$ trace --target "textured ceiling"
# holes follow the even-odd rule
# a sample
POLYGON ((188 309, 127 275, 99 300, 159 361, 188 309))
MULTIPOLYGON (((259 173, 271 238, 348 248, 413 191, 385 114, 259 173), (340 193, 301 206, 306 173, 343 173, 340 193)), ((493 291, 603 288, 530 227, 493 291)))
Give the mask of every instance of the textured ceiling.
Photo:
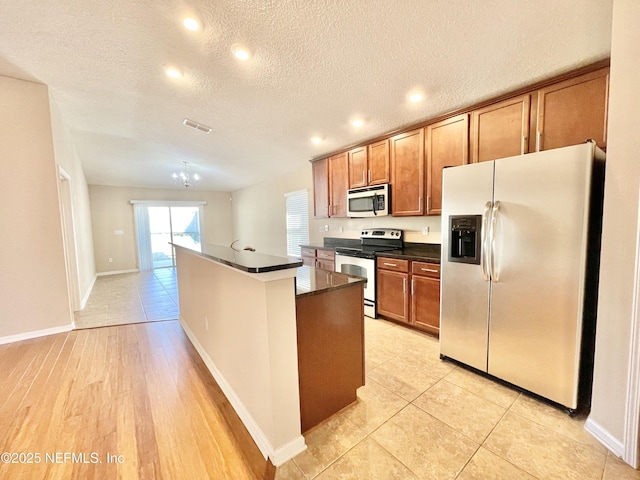
POLYGON ((32 0, 28 1, 0 0, 0 74, 47 83, 69 127, 89 184, 171 187, 170 175, 186 159, 203 178, 198 189, 232 191, 302 167, 311 158, 609 56, 610 47, 612 0, 215 0, 32 0), (230 46, 238 42, 247 45, 255 55, 244 63, 231 56, 230 46), (204 28, 194 34, 180 24, 186 13, 196 14, 204 28), (417 105, 406 102, 407 92, 418 87, 426 93, 426 101, 417 105), (208 135, 182 125, 185 116, 214 129, 208 135), (168 79, 163 70, 171 64, 185 72, 182 79, 168 79), (358 130, 348 122, 356 114, 367 120, 358 130), (314 146, 309 139, 318 134, 325 141, 314 146))

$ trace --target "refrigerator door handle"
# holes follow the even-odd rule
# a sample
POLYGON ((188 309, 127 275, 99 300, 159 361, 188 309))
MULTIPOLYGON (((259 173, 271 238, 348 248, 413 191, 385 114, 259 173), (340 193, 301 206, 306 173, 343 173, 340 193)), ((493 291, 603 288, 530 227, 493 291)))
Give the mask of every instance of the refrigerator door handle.
POLYGON ((484 282, 488 282, 490 277, 488 272, 489 256, 488 240, 489 236, 489 215, 491 210, 492 204, 489 200, 485 205, 484 211, 482 217, 482 227, 481 250, 481 265, 484 282))
POLYGON ((490 242, 490 247, 489 274, 491 278, 492 282, 499 282, 499 277, 497 269, 495 267, 495 240, 500 202, 494 202, 491 214, 490 242))

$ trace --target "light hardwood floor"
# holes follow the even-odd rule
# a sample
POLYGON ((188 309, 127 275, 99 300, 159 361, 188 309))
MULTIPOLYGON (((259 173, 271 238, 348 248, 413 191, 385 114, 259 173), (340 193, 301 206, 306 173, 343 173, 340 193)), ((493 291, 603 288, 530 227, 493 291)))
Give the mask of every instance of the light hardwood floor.
POLYGON ((165 321, 81 330, 0 346, 0 430, 1 452, 15 452, 14 460, 34 463, 6 463, 6 453, 0 466, 0 478, 5 479, 240 479, 273 478, 274 466, 265 462, 238 421, 224 420, 230 407, 201 360, 187 339, 177 321, 165 321))

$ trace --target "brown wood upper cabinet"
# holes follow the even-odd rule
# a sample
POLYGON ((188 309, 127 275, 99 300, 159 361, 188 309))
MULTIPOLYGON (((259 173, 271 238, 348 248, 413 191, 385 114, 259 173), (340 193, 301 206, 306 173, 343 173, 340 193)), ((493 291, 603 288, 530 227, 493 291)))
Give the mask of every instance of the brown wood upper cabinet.
POLYGON ((385 139, 368 145, 368 160, 369 166, 368 177, 368 185, 373 185, 389 183, 390 181, 390 156, 389 139, 385 139))
POLYGON ((367 146, 358 147, 348 152, 349 164, 349 188, 355 188, 387 183, 390 181, 389 162, 389 140, 385 139, 371 144, 367 146))
POLYGON ((354 188, 367 186, 368 178, 368 161, 367 146, 354 148, 348 152, 349 187, 350 188, 354 188))
POLYGON ((538 105, 536 150, 540 151, 583 143, 586 139, 594 139, 600 148, 606 148, 606 134, 609 68, 604 68, 599 70, 546 87, 538 91, 538 105))
POLYGON ((471 112, 471 138, 470 142, 472 163, 486 161, 528 153, 530 116, 531 95, 528 94, 506 100, 471 112))
POLYGON ((314 218, 329 218, 329 172, 328 168, 329 164, 327 158, 320 160, 312 163, 312 170, 314 189, 314 218))
POLYGON ((347 217, 347 192, 349 183, 348 170, 348 154, 346 152, 329 157, 329 217, 347 217))
POLYGON ((346 152, 331 157, 316 161, 312 163, 312 170, 314 189, 314 218, 343 217, 347 216, 346 198, 349 181, 348 174, 348 160, 346 152))
POLYGON ((425 177, 424 156, 424 129, 422 128, 394 136, 390 139, 391 155, 390 160, 392 193, 391 197, 392 215, 397 216, 423 215, 425 199, 424 190, 425 177))
POLYGON ((462 114, 431 125, 426 127, 425 149, 427 161, 427 194, 426 215, 440 214, 442 206, 442 172, 443 168, 460 165, 468 163, 469 129, 469 114, 462 114))

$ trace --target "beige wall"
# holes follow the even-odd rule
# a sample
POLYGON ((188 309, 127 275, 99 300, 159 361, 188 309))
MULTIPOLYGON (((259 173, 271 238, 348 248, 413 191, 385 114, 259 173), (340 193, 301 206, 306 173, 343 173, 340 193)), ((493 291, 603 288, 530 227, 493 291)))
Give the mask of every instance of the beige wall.
POLYGON ((156 189, 129 187, 118 187, 89 185, 89 194, 91 206, 96 272, 100 273, 136 269, 138 264, 133 205, 129 201, 134 200, 173 201, 205 201, 203 229, 206 243, 228 245, 233 241, 230 198, 228 193, 180 189, 156 189), (124 235, 114 235, 115 229, 124 231, 124 235), (107 262, 109 258, 113 259, 112 263, 107 262))
POLYGON ((410 242, 441 243, 440 226, 440 217, 393 217, 389 216, 369 219, 350 219, 344 218, 313 219, 313 184, 311 163, 300 169, 273 181, 266 182, 233 192, 233 216, 234 238, 239 239, 238 246, 251 245, 260 252, 286 256, 285 193, 303 189, 307 190, 309 195, 310 243, 316 245, 322 245, 324 237, 358 238, 363 227, 380 227, 399 228, 405 230, 405 240, 410 242), (429 234, 425 236, 422 232, 424 226, 429 227, 429 234))
POLYGON ((88 294, 95 278, 95 267, 88 186, 86 182, 84 172, 73 143, 69 129, 65 123, 57 106, 54 95, 50 95, 50 109, 55 157, 56 163, 62 167, 70 177, 70 182, 73 220, 75 235, 75 242, 77 262, 79 295, 81 300, 88 294))
POLYGON ((0 76, 0 174, 4 180, 0 193, 0 217, 2 224, 2 247, 0 251, 0 337, 65 326, 71 323, 62 238, 61 221, 58 203, 57 174, 52 139, 48 89, 43 85, 0 76))
POLYGON ((616 0, 614 4, 613 17, 607 160, 604 209, 598 317, 592 411, 589 419, 622 445, 624 441, 625 410, 629 364, 629 345, 631 330, 634 289, 634 274, 638 258, 634 256, 637 238, 639 181, 640 177, 640 137, 637 130, 640 125, 640 97, 637 90, 640 85, 640 31, 637 22, 640 17, 640 3, 636 0, 616 0))

